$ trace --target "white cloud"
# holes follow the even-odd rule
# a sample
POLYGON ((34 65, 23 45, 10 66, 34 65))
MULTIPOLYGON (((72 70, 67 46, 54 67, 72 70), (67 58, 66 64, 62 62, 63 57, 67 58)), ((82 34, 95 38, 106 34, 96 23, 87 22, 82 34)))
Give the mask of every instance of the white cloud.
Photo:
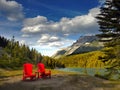
POLYGON ((91 33, 95 33, 97 28, 98 28, 98 26, 96 22, 95 16, 99 13, 99 9, 98 8, 95 8, 91 9, 87 15, 77 16, 73 18, 69 18, 65 17, 61 18, 62 19, 58 22, 51 21, 47 20, 47 18, 43 16, 38 16, 34 18, 29 18, 24 21, 24 26, 22 30, 23 33, 33 34, 34 33, 44 34, 49 33, 60 34, 58 33, 65 34, 74 34, 72 33, 76 34, 79 33, 86 34, 86 32, 91 33))
POLYGON ((88 11, 91 13, 88 13, 94 17, 98 16, 96 15, 100 13, 100 9, 98 8, 94 8, 88 11))
POLYGON ((99 0, 99 3, 104 3, 106 1, 104 0, 99 0))
MULTIPOLYGON (((67 46, 72 45, 70 44, 74 42, 74 40, 72 40, 61 38, 61 40, 59 41, 51 42, 47 41, 49 42, 43 42, 41 41, 42 39, 45 40, 48 38, 46 37, 41 37, 35 45, 30 45, 31 48, 36 48, 42 55, 46 55, 51 56, 56 53, 56 51, 60 50, 60 48, 65 48, 67 46)), ((46 34, 46 36, 47 36, 47 35, 46 34)), ((54 36, 53 35, 53 37, 54 37, 54 36)))
POLYGON ((59 40, 59 37, 55 36, 51 36, 48 34, 43 34, 39 40, 38 39, 38 43, 50 42, 54 42, 59 40))
POLYGON ((21 40, 20 43, 21 44, 25 44, 26 43, 25 40, 21 40))
POLYGON ((8 20, 15 21, 23 19, 24 17, 22 10, 23 9, 22 5, 16 2, 17 1, 9 0, 11 1, 7 0, 0 0, 0 15, 7 18, 8 20))
POLYGON ((37 25, 42 24, 46 24, 47 20, 47 18, 43 16, 36 16, 38 17, 31 18, 27 18, 24 22, 24 27, 37 25))
MULTIPOLYGON (((78 36, 88 34, 93 34, 98 33, 98 27, 99 27, 97 23, 96 16, 99 12, 99 8, 94 8, 88 11, 90 12, 86 15, 77 16, 73 18, 69 18, 65 17, 62 18, 58 21, 57 22, 53 21, 49 21, 46 17, 42 16, 38 16, 33 18, 29 18, 24 20, 24 24, 22 29, 21 31, 23 32, 23 36, 29 37, 27 36, 32 36, 32 40, 33 38, 37 38, 34 40, 36 40, 36 45, 41 47, 41 48, 45 49, 46 47, 48 48, 52 48, 50 47, 54 48, 56 47, 63 48, 63 47, 71 45, 74 41, 75 40, 68 38, 71 37, 74 35, 78 36)), ((35 45, 35 44, 30 44, 34 47, 35 45)), ((33 42, 35 43, 35 41, 33 42)))
POLYGON ((67 44, 71 45, 70 44, 74 41, 73 40, 65 39, 61 37, 62 38, 59 37, 47 34, 43 34, 37 42, 40 46, 41 45, 46 46, 44 45, 51 47, 62 47, 66 45, 67 44))
POLYGON ((100 7, 104 4, 106 0, 98 0, 100 4, 100 7))
POLYGON ((36 48, 42 55, 51 56, 54 54, 56 54, 54 53, 60 49, 56 48, 52 48, 47 46, 42 46, 36 45, 29 48, 36 48))
POLYGON ((22 37, 29 37, 31 35, 23 34, 22 37))

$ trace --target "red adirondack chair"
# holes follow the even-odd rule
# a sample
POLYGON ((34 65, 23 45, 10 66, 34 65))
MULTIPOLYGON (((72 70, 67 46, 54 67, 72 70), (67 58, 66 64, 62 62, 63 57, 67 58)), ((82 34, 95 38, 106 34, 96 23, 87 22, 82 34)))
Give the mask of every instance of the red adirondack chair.
POLYGON ((37 66, 39 74, 38 78, 44 78, 48 77, 51 78, 51 71, 50 70, 48 71, 45 70, 45 67, 43 63, 38 63, 37 66))
POLYGON ((31 80, 36 79, 36 74, 32 74, 33 65, 30 63, 25 63, 23 66, 23 80, 25 80, 29 78, 31 80))

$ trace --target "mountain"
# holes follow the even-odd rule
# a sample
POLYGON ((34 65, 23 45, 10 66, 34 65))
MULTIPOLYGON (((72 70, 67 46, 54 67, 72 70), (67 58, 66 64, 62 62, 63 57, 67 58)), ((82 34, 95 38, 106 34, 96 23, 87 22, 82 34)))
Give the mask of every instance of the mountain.
POLYGON ((58 58, 62 56, 64 56, 76 54, 88 52, 98 50, 102 48, 103 46, 104 45, 99 42, 97 37, 95 36, 81 36, 77 41, 70 46, 67 47, 56 52, 52 57, 54 58, 58 58))

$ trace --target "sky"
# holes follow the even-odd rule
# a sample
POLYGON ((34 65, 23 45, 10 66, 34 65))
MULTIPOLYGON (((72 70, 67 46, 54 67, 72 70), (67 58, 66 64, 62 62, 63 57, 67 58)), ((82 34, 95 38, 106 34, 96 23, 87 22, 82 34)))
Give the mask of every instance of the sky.
POLYGON ((22 44, 27 44, 30 48, 34 48, 43 55, 51 56, 56 53, 56 51, 71 45, 81 36, 90 35, 94 35, 99 33, 99 26, 96 19, 96 15, 100 13, 100 7, 104 2, 106 0, 0 0, 0 36, 4 36, 5 38, 10 39, 14 36, 16 41, 18 41, 22 44))

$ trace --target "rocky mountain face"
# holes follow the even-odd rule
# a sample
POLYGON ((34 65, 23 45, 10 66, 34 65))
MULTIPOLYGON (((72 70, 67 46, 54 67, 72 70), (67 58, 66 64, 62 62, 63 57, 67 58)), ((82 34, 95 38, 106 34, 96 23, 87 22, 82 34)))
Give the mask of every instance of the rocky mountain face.
POLYGON ((95 36, 81 36, 77 41, 70 46, 60 50, 55 53, 52 57, 55 58, 59 58, 61 56, 65 56, 70 55, 83 53, 97 50, 101 49, 103 46, 103 44, 99 43, 98 38, 95 36))

